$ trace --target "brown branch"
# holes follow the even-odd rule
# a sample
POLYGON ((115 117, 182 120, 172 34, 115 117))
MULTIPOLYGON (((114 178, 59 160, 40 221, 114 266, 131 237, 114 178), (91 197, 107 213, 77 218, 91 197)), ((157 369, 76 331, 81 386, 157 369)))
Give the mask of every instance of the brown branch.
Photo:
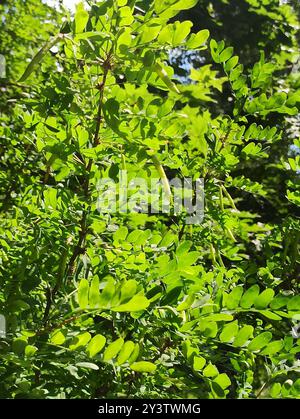
POLYGON ((13 86, 18 87, 24 89, 24 88, 26 89, 30 89, 33 87, 31 86, 20 83, 15 82, 3 81, 5 82, 0 82, 0 87, 4 87, 13 86))
POLYGON ((45 327, 37 332, 36 335, 37 336, 44 335, 42 334, 48 333, 54 331, 52 330, 60 329, 67 324, 68 324, 77 319, 80 317, 81 317, 82 313, 73 316, 64 320, 59 323, 52 326, 45 327))
POLYGON ((47 287, 46 292, 46 307, 44 312, 43 321, 44 325, 46 323, 49 315, 52 303, 52 292, 50 287, 47 287))
MULTIPOLYGON (((104 94, 104 90, 107 78, 108 72, 110 70, 111 66, 110 62, 111 58, 111 51, 107 57, 103 65, 104 71, 102 80, 97 87, 99 91, 99 98, 97 114, 96 119, 96 126, 94 135, 93 140, 93 147, 96 147, 99 143, 99 135, 102 119, 102 113, 104 94)), ((84 242, 87 232, 87 227, 86 223, 87 217, 87 213, 84 209, 80 225, 81 225, 80 229, 78 242, 74 249, 73 254, 72 254, 68 265, 67 270, 68 275, 73 272, 75 262, 77 258, 83 251, 82 246, 84 242)), ((85 178, 83 187, 85 196, 89 201, 89 191, 90 173, 92 168, 93 160, 94 159, 90 158, 86 167, 87 176, 85 178)))
MULTIPOLYGON (((99 143, 99 136, 102 119, 102 113, 104 94, 105 85, 108 73, 111 68, 111 60, 112 52, 109 52, 106 59, 103 64, 103 75, 102 80, 97 87, 99 91, 99 99, 96 120, 96 126, 93 138, 93 147, 96 147, 99 143)), ((78 256, 84 252, 83 246, 85 241, 88 229, 87 226, 87 210, 84 208, 80 222, 80 229, 77 243, 73 250, 72 254, 69 261, 66 266, 64 273, 68 276, 73 274, 78 256)), ((47 293, 47 302, 43 319, 43 323, 46 324, 48 320, 51 307, 52 304, 61 284, 61 278, 58 279, 52 291, 50 289, 50 297, 47 293)), ((90 174, 92 167, 93 159, 89 158, 86 168, 86 176, 83 183, 83 192, 87 202, 89 203, 90 197, 89 190, 90 178, 90 174)))

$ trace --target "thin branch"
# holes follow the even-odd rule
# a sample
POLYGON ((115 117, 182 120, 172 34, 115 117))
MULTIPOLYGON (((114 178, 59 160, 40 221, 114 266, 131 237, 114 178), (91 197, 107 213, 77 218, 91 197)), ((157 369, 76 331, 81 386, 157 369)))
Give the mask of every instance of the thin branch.
MULTIPOLYGON (((74 248, 68 263, 65 265, 64 275, 59 275, 56 283, 53 289, 49 291, 47 289, 47 302, 43 318, 43 323, 46 324, 48 320, 52 304, 53 304, 55 296, 59 290, 62 281, 62 277, 71 275, 74 271, 76 261, 79 255, 84 252, 83 246, 85 241, 88 229, 87 226, 87 217, 88 213, 87 209, 83 209, 82 216, 80 222, 80 229, 77 243, 74 248)), ((96 147, 100 142, 99 136, 102 119, 102 113, 104 94, 105 85, 108 73, 111 68, 111 57, 112 53, 110 52, 103 64, 103 75, 102 80, 97 87, 99 91, 99 97, 96 121, 96 126, 93 138, 93 146, 96 147)), ((87 202, 89 205, 90 197, 89 191, 90 175, 93 163, 93 159, 89 158, 86 168, 86 175, 83 184, 83 192, 87 202)))

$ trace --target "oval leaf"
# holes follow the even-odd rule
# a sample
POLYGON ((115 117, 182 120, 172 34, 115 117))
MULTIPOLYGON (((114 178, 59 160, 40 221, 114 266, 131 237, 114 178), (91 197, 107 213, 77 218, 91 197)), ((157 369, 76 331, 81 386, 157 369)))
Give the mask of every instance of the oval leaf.
POLYGON ((121 312, 132 312, 145 310, 149 305, 150 304, 149 300, 145 297, 140 295, 136 295, 128 302, 119 306, 111 308, 112 311, 121 312))
POLYGON ((92 338, 87 347, 87 354, 91 357, 93 357, 102 350, 105 345, 106 341, 106 339, 103 335, 99 334, 92 338))
POLYGON ((151 373, 155 371, 156 369, 156 365, 150 362, 146 361, 138 361, 140 362, 135 362, 132 364, 130 366, 131 369, 137 372, 147 372, 151 373))

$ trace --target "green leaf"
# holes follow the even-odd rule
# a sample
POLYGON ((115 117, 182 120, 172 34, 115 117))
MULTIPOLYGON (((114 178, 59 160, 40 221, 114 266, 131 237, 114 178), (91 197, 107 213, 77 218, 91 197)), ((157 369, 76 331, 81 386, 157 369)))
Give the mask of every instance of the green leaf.
POLYGON ((156 62, 153 67, 156 72, 161 79, 168 88, 169 90, 174 92, 178 94, 180 93, 176 85, 169 77, 166 71, 160 64, 156 62))
POLYGON ((299 311, 300 309, 300 295, 298 295, 293 297, 288 301, 287 305, 287 309, 290 311, 299 311))
POLYGON ((290 393, 292 386, 293 383, 292 380, 288 379, 289 380, 286 380, 283 384, 281 388, 281 394, 283 397, 287 397, 291 394, 290 393))
POLYGON ((171 24, 167 24, 169 25, 165 25, 160 32, 159 36, 158 37, 158 42, 163 45, 169 44, 170 46, 171 44, 174 32, 174 26, 171 24))
POLYGON ((57 206, 57 190, 54 188, 48 188, 44 190, 44 195, 45 205, 47 209, 51 208, 51 209, 55 210, 57 206))
POLYGON ((276 353, 280 352, 284 345, 284 344, 283 340, 278 340, 270 343, 260 352, 262 356, 263 355, 272 355, 276 353))
POLYGON ((120 352, 119 353, 117 360, 118 365, 121 365, 127 361, 130 357, 135 348, 135 346, 134 342, 130 341, 126 341, 123 346, 120 352))
POLYGON ((231 321, 233 320, 233 316, 229 314, 223 313, 212 313, 214 314, 209 314, 209 315, 204 317, 205 320, 210 321, 216 321, 214 322, 221 321, 231 321))
POLYGON ((233 48, 232 47, 228 47, 224 50, 223 50, 219 57, 220 62, 224 62, 226 61, 232 56, 233 52, 233 48))
POLYGON ((211 54, 213 59, 216 63, 220 63, 220 55, 223 50, 225 45, 224 41, 222 41, 218 43, 213 39, 212 38, 210 42, 210 46, 211 54))
POLYGON ((124 339, 122 338, 118 338, 118 339, 108 345, 105 351, 103 356, 103 360, 106 362, 111 360, 111 359, 115 358, 120 351, 124 343, 124 339))
POLYGON ((229 72, 238 64, 239 58, 238 56, 234 56, 232 57, 226 62, 225 67, 225 71, 229 72))
POLYGON ((174 242, 175 237, 173 233, 170 231, 168 231, 163 237, 159 244, 160 247, 167 247, 171 246, 174 242))
POLYGON ((231 385, 231 381, 227 374, 225 373, 220 373, 214 380, 215 384, 216 383, 224 390, 230 386, 231 385))
POLYGON ((292 389, 292 394, 297 397, 299 397, 300 391, 300 378, 298 378, 294 383, 292 389))
POLYGON ((26 345, 27 347, 27 342, 25 338, 16 338, 18 339, 14 339, 12 345, 12 349, 15 354, 19 355, 23 353, 24 353, 25 349, 26 345))
POLYGON ((119 24, 120 27, 125 26, 129 26, 133 23, 134 19, 131 9, 129 6, 123 6, 125 7, 121 7, 119 10, 120 17, 119 24))
POLYGON ((83 32, 85 28, 89 18, 89 16, 88 12, 84 9, 84 5, 82 1, 81 3, 77 4, 76 8, 75 19, 75 32, 76 34, 81 33, 83 32))
POLYGON ((162 27, 162 25, 160 24, 154 23, 144 27, 143 30, 141 37, 141 43, 144 44, 150 42, 151 42, 156 39, 162 27))
POLYGON ((126 241, 130 243, 135 243, 138 239, 142 232, 139 230, 133 230, 132 232, 128 234, 126 241))
POLYGON ((138 343, 136 343, 134 347, 134 349, 130 356, 128 360, 129 365, 130 364, 134 362, 135 362, 139 355, 140 349, 140 347, 138 343))
POLYGON ((270 394, 272 398, 276 398, 280 395, 281 391, 281 384, 279 383, 274 383, 271 388, 270 393, 270 394))
POLYGON ((184 301, 179 304, 176 309, 178 310, 176 311, 180 311, 188 309, 193 304, 195 300, 195 295, 193 294, 191 294, 187 296, 184 301))
POLYGON ((89 362, 80 362, 76 363, 76 366, 81 368, 85 368, 95 370, 99 370, 99 368, 96 364, 89 362))
POLYGON ((90 341, 91 337, 90 333, 89 332, 86 332, 82 333, 73 338, 71 344, 70 342, 69 348, 72 352, 73 351, 77 349, 85 346, 90 341))
POLYGON ((123 283, 121 287, 121 295, 120 300, 122 303, 129 300, 131 298, 136 294, 137 286, 137 282, 134 280, 128 280, 123 283))
POLYGON ((130 365, 130 367, 133 371, 140 372, 144 372, 151 373, 155 371, 156 369, 156 365, 151 362, 145 361, 138 361, 140 362, 135 362, 130 365))
POLYGON ((199 371, 203 369, 206 363, 206 359, 201 356, 194 356, 193 361, 193 368, 195 371, 199 371))
POLYGON ((32 345, 26 345, 25 350, 25 356, 30 357, 34 356, 34 355, 38 350, 38 348, 36 346, 32 345))
POLYGON ((220 335, 220 341, 223 342, 231 342, 237 334, 238 332, 239 326, 238 328, 238 323, 235 321, 224 326, 224 327, 220 335))
POLYGON ((192 26, 193 26, 193 23, 189 21, 180 22, 176 21, 174 25, 175 25, 175 30, 173 34, 172 43, 173 47, 180 45, 189 34, 192 26))
POLYGON ((113 238, 115 242, 120 242, 125 241, 126 238, 128 234, 128 230, 126 226, 122 226, 113 234, 113 238))
POLYGON ((179 270, 183 270, 187 267, 192 265, 198 260, 201 255, 200 252, 196 251, 192 251, 194 252, 190 252, 177 257, 178 268, 179 270))
POLYGON ((113 278, 109 278, 103 290, 100 295, 99 305, 102 307, 106 308, 110 307, 111 302, 113 297, 115 293, 115 289, 114 280, 113 278))
POLYGON ((155 55, 153 51, 149 50, 148 49, 145 54, 142 60, 143 60, 143 65, 146 67, 150 67, 154 65, 155 59, 155 55))
POLYGON ((54 37, 47 43, 41 48, 31 61, 18 81, 20 83, 24 82, 32 73, 34 70, 42 60, 43 58, 49 50, 61 40, 61 34, 58 34, 58 35, 54 37))
POLYGON ((203 45, 207 40, 209 36, 209 31, 206 29, 200 31, 196 34, 193 34, 191 35, 186 43, 186 47, 189 49, 196 49, 203 45))
POLYGON ((180 243, 176 250, 176 254, 177 256, 181 256, 187 253, 192 245, 192 241, 184 241, 180 243))
POLYGON ((85 309, 88 305, 89 284, 87 280, 86 279, 82 279, 79 284, 78 291, 78 302, 81 309, 85 309))
POLYGON ((118 306, 111 309, 112 311, 121 312, 132 312, 145 310, 149 305, 149 301, 146 297, 139 295, 137 295, 133 297, 132 296, 131 300, 124 304, 118 306))
POLYGON ((240 301, 240 306, 243 308, 247 309, 251 307, 254 303, 255 300, 259 294, 260 290, 258 285, 256 284, 252 286, 245 292, 240 301))
MULTIPOLYGON (((157 155, 154 153, 151 157, 153 163, 159 175, 162 182, 164 188, 165 194, 168 198, 171 197, 171 192, 169 182, 163 167, 157 155)), ((168 231, 162 240, 160 244, 160 247, 168 247, 174 240, 174 235, 170 232, 172 231, 168 231)))
POLYGON ((94 277, 92 280, 89 291, 89 307, 92 308, 100 307, 101 302, 100 295, 100 288, 99 279, 98 277, 94 277))
POLYGON ((102 350, 105 345, 106 341, 106 339, 103 335, 99 334, 98 334, 92 338, 88 345, 86 350, 88 355, 91 357, 93 357, 102 350))
POLYGON ((75 39, 78 40, 91 39, 94 41, 102 41, 109 38, 110 37, 109 34, 103 32, 97 31, 86 31, 88 32, 84 32, 77 34, 76 35, 75 39))
POLYGON ((245 325, 239 330, 233 342, 233 346, 237 347, 241 347, 246 344, 250 337, 252 337, 254 328, 250 325, 245 325))
POLYGON ((243 288, 242 286, 238 286, 234 288, 228 296, 226 302, 226 307, 230 310, 232 310, 238 307, 239 305, 240 300, 243 293, 243 288))
POLYGON ((261 349, 269 343, 269 342, 272 338, 272 333, 270 332, 264 332, 260 334, 253 339, 248 346, 248 349, 251 351, 256 351, 261 349))
MULTIPOLYGON (((210 321, 210 319, 209 317, 209 321, 200 321, 198 327, 199 329, 203 334, 206 338, 211 337, 211 338, 215 338, 217 334, 218 330, 218 326, 216 322, 214 321, 210 321)), ((193 326, 193 324, 192 322, 188 322, 180 329, 183 331, 188 330, 192 327, 188 327, 186 330, 186 327, 183 327, 188 325, 193 326)), ((231 321, 233 318, 232 316, 231 321)))
POLYGON ((161 300, 161 305, 172 305, 176 300, 177 302, 180 294, 181 294, 182 288, 181 286, 177 286, 179 287, 174 287, 169 290, 167 290, 166 294, 161 300))
POLYGON ((212 378, 216 377, 219 373, 219 372, 216 366, 210 363, 210 364, 207 365, 203 371, 203 375, 206 377, 212 378))
POLYGON ((254 305, 256 309, 263 309, 267 307, 272 300, 274 296, 275 293, 273 289, 266 289, 257 297, 256 297, 254 301, 254 305))
POLYGON ((154 9, 155 11, 160 17, 165 18, 170 18, 174 16, 181 11, 189 9, 195 6, 198 2, 198 0, 179 0, 175 1, 165 0, 155 0, 154 3, 154 9))
POLYGON ((267 318, 271 320, 281 320, 282 317, 280 315, 269 310, 260 310, 260 314, 264 315, 267 318))
POLYGON ((128 47, 130 46, 132 41, 132 37, 130 28, 126 27, 121 31, 120 30, 120 35, 118 36, 117 43, 117 54, 120 55, 126 55, 128 52, 128 47))
POLYGON ((56 345, 61 345, 65 342, 66 338, 62 331, 58 330, 56 331, 54 331, 52 335, 50 337, 50 342, 56 345))
POLYGON ((211 390, 211 397, 213 397, 215 399, 221 399, 225 398, 225 392, 218 383, 217 383, 213 380, 214 381, 210 381, 209 383, 211 390))
POLYGON ((249 142, 241 151, 247 155, 255 156, 261 152, 261 150, 262 146, 260 144, 256 144, 252 142, 249 142))

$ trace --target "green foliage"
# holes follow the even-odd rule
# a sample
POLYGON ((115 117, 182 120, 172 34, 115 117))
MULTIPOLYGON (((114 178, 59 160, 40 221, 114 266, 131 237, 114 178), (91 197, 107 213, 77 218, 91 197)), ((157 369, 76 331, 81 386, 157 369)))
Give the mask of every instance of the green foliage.
MULTIPOLYGON (((1 365, 0 398, 97 398, 106 397, 291 398, 300 396, 299 369, 300 339, 292 331, 300 320, 299 274, 300 270, 299 247, 300 233, 299 140, 295 134, 300 103, 300 86, 297 6, 279 4, 277 0, 240 2, 256 22, 266 22, 256 46, 261 52, 239 50, 228 34, 222 36, 222 14, 215 2, 191 0, 139 1, 128 0, 91 2, 91 8, 80 2, 73 16, 66 17, 37 0, 30 0, 30 5, 37 11, 35 19, 23 12, 23 2, 4 2, 0 9, 5 21, 12 55, 8 60, 8 78, 0 81, 4 94, 0 99, 1 187, 0 311, 7 319, 7 337, 0 340, 1 365), (110 215, 99 212, 96 205, 98 180, 109 177, 120 183, 120 170, 127 170, 129 179, 159 177, 167 194, 172 193, 169 182, 172 177, 205 178, 205 218, 200 225, 186 225, 185 214, 155 214, 123 213, 120 208, 110 215), (202 10, 208 14, 207 24, 199 29, 192 15, 202 10), (178 68, 177 54, 186 59, 184 73, 178 68), (26 28, 26 21, 29 28, 39 24, 39 39, 26 28), (22 45, 11 36, 12 31, 26 41, 22 45), (278 42, 278 31, 285 34, 286 44, 278 42)), ((7 53, 1 32, 1 53, 7 53)), ((223 13, 229 2, 222 0, 223 13)))

